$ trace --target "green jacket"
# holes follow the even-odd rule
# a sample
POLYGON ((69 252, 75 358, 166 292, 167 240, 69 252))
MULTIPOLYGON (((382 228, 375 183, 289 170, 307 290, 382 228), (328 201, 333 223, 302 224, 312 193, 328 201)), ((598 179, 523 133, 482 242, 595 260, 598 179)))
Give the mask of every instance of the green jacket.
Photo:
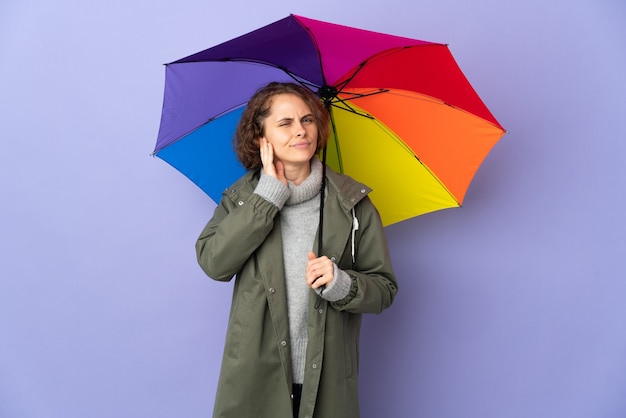
MULTIPOLYGON (((283 268, 279 212, 277 207, 253 193, 259 177, 259 172, 250 171, 224 192, 220 203, 196 243, 197 257, 200 265, 209 277, 221 281, 229 281, 236 275, 227 334, 213 416, 221 418, 292 418, 292 380, 285 280, 283 268)), ((352 277, 352 288, 345 299, 332 303, 325 301, 315 310, 317 294, 311 290, 308 317, 308 341, 305 373, 299 418, 359 418, 358 389, 358 370, 359 338, 362 313, 379 313, 391 305, 397 292, 397 286, 379 214, 367 196, 371 189, 345 176, 327 169, 328 193, 325 202, 323 239, 323 252, 352 277), (355 262, 352 255, 353 213, 359 221, 355 234, 355 262)), ((317 239, 312 251, 317 252, 317 239)))

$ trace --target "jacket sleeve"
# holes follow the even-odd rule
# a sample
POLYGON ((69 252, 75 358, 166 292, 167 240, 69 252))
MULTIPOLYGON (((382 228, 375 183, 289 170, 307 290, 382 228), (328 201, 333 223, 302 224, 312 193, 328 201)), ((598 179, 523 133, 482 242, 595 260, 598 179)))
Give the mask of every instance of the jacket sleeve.
POLYGON ((356 246, 355 261, 351 268, 343 270, 352 278, 352 285, 347 297, 331 304, 336 309, 356 313, 380 313, 391 305, 397 293, 398 287, 397 280, 393 271, 389 252, 381 220, 377 210, 367 197, 357 205, 357 216, 359 220, 358 240, 356 246))
POLYGON ((220 204, 216 207, 213 217, 207 224, 200 235, 196 243, 196 251, 198 263, 206 274, 213 279, 221 281, 228 281, 240 271, 246 261, 263 242, 274 226, 274 219, 279 210, 276 206, 258 195, 253 193, 244 198, 238 196, 238 193, 228 191, 223 194, 220 204))

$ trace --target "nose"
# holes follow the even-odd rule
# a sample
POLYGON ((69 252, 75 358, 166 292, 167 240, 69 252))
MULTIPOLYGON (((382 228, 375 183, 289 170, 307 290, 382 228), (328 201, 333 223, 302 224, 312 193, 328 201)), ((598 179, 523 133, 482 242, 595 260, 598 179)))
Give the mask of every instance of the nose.
POLYGON ((305 132, 306 132, 302 123, 298 123, 296 126, 296 135, 297 137, 301 137, 304 136, 305 132))

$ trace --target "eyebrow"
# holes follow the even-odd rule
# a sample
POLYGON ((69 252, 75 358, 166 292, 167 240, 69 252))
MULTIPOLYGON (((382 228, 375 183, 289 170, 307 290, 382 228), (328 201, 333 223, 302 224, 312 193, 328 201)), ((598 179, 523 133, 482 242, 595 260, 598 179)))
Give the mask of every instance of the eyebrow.
POLYGON ((284 118, 279 119, 275 122, 279 123, 282 122, 288 122, 286 121, 290 122, 294 120, 295 119, 290 117, 286 117, 284 118))
MULTIPOLYGON (((289 121, 290 122, 294 120, 296 118, 286 117, 284 118, 278 119, 277 122, 289 121)), ((308 113, 310 114, 303 115, 301 119, 301 120, 310 117, 314 117, 313 113, 308 113)))

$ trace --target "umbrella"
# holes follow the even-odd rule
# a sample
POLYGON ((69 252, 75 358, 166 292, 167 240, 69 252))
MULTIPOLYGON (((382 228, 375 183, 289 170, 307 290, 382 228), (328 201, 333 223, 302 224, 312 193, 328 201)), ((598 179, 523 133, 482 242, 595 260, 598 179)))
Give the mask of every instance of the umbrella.
POLYGON ((247 101, 257 89, 272 81, 298 82, 317 92, 331 113, 332 133, 324 156, 329 166, 370 186, 373 190, 370 196, 380 213, 385 226, 435 210, 461 206, 470 182, 483 160, 505 131, 479 97, 456 63, 447 45, 385 34, 321 21, 295 15, 291 15, 266 26, 166 65, 165 88, 162 117, 154 154, 183 173, 218 203, 223 190, 245 172, 236 160, 231 141, 237 123, 247 101))

